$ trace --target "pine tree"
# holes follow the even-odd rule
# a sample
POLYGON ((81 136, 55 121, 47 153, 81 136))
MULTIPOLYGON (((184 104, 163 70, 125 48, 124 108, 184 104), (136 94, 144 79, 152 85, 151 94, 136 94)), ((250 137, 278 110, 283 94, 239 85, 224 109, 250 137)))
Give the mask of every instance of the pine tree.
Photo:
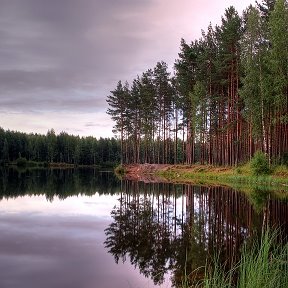
POLYGON ((218 30, 219 44, 219 55, 218 64, 221 80, 222 88, 221 113, 226 115, 222 122, 224 125, 223 127, 226 131, 223 139, 224 159, 224 165, 232 165, 239 162, 239 148, 240 142, 239 127, 241 119, 240 114, 241 105, 238 92, 240 79, 240 50, 241 26, 241 19, 233 6, 232 6, 225 10, 225 14, 222 18, 222 23, 218 30))
POLYGON ((263 22, 260 15, 259 10, 251 6, 247 10, 245 15, 246 21, 245 30, 242 41, 242 62, 244 69, 244 76, 242 80, 243 85, 240 91, 240 94, 245 104, 244 115, 249 125, 249 154, 250 159, 254 153, 254 140, 261 142, 262 149, 265 150, 266 136, 266 128, 265 117, 266 115, 264 99, 263 83, 265 76, 263 75, 266 70, 264 61, 264 56, 267 49, 266 42, 264 41, 263 22))
POLYGON ((5 138, 2 151, 2 159, 4 163, 8 163, 9 161, 9 145, 7 139, 5 138))
POLYGON ((153 77, 154 79, 154 85, 156 94, 157 104, 156 109, 158 117, 157 121, 158 127, 157 138, 158 136, 158 163, 167 163, 168 155, 168 143, 170 127, 170 123, 172 112, 172 89, 170 81, 170 76, 168 71, 168 67, 166 63, 162 61, 157 63, 154 69, 153 77))
POLYGON ((288 150, 288 83, 288 11, 287 2, 284 0, 277 0, 274 6, 274 10, 271 12, 268 25, 271 47, 269 55, 269 61, 271 73, 273 76, 273 115, 271 120, 273 121, 272 126, 273 131, 270 133, 273 134, 272 138, 271 151, 269 151, 272 156, 279 158, 284 152, 288 150))
POLYGON ((143 73, 140 79, 140 93, 141 97, 140 102, 141 107, 140 115, 142 124, 141 125, 141 133, 143 136, 144 145, 142 154, 143 154, 142 158, 142 162, 147 163, 151 162, 152 163, 156 163, 155 148, 154 141, 156 133, 156 120, 158 116, 155 112, 155 108, 157 107, 156 94, 156 89, 153 82, 153 71, 150 69, 143 73))
POLYGON ((56 147, 56 141, 57 141, 54 129, 51 129, 50 131, 49 129, 46 136, 47 138, 48 158, 48 162, 54 162, 56 154, 57 154, 56 147))
POLYGON ((120 133, 121 149, 121 164, 126 163, 127 161, 127 150, 125 146, 124 148, 124 142, 125 138, 124 138, 127 126, 128 121, 127 120, 128 115, 127 114, 128 93, 128 89, 127 84, 123 87, 122 83, 123 82, 119 81, 115 90, 111 91, 111 93, 107 98, 107 104, 108 102, 110 108, 108 108, 107 112, 115 122, 115 124, 114 128, 116 133, 120 133))
POLYGON ((260 3, 257 1, 256 0, 257 7, 259 10, 261 14, 262 18, 264 18, 265 22, 267 23, 269 22, 269 18, 271 13, 271 11, 273 11, 275 4, 276 0, 262 0, 262 3, 260 3))

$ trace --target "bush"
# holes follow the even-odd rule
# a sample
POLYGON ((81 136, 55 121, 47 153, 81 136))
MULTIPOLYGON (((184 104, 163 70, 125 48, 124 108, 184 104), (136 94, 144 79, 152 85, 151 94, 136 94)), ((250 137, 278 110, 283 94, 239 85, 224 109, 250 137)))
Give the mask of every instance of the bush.
POLYGON ((253 175, 257 175, 255 176, 268 174, 272 171, 270 171, 269 162, 265 154, 261 151, 257 151, 251 160, 250 164, 253 175))
POLYGON ((125 172, 125 168, 121 165, 118 166, 114 169, 116 170, 114 170, 117 175, 122 176, 124 175, 126 171, 125 172))

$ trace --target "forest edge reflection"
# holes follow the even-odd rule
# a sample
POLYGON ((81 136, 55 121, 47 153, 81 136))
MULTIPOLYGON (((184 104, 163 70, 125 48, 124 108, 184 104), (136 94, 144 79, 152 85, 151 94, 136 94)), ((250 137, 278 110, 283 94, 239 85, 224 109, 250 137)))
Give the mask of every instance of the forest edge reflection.
POLYGON ((249 198, 244 194, 228 187, 212 186, 194 186, 186 184, 156 183, 135 182, 126 180, 121 182, 114 177, 112 173, 100 173, 90 169, 25 170, 21 171, 13 170, 1 170, 1 184, 0 189, 1 199, 20 196, 44 194, 49 201, 53 201, 55 196, 62 200, 73 195, 94 195, 96 191, 100 194, 119 195, 118 205, 111 212, 112 222, 105 230, 106 236, 105 247, 113 256, 116 262, 129 260, 133 266, 138 268, 143 275, 150 278, 158 285, 162 283, 168 272, 172 277, 172 283, 176 288, 183 279, 184 271, 193 276, 195 283, 203 277, 205 264, 215 253, 215 248, 219 253, 220 257, 229 265, 239 259, 238 251, 243 241, 260 234, 263 225, 280 227, 283 236, 287 236, 287 201, 279 201, 268 191, 255 190, 249 198))
POLYGON ((106 247, 114 257, 116 262, 128 260, 146 276, 152 278, 155 284, 162 284, 166 271, 172 271, 172 283, 176 288, 183 282, 184 272, 191 277, 191 283, 198 283, 204 276, 205 264, 213 258, 216 252, 222 261, 228 268, 239 260, 239 251, 243 242, 253 238, 259 237, 264 226, 279 227, 282 236, 286 237, 288 230, 286 221, 288 212, 287 205, 274 198, 266 191, 255 191, 255 195, 262 196, 258 198, 251 194, 252 204, 244 194, 230 188, 184 185, 174 185, 167 183, 154 183, 132 182, 126 179, 123 183, 123 192, 119 201, 119 205, 113 209, 111 215, 114 221, 106 230, 107 239, 105 243, 106 247))

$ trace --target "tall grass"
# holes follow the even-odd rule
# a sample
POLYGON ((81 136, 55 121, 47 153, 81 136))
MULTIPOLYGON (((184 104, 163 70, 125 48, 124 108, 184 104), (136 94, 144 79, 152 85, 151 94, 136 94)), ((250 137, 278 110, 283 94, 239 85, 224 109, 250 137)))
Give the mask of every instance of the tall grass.
POLYGON ((284 244, 277 244, 277 240, 279 235, 277 232, 272 232, 268 230, 262 234, 260 243, 255 242, 251 247, 246 243, 243 247, 241 254, 241 260, 226 272, 218 260, 214 262, 212 266, 207 266, 204 280, 196 287, 211 288, 283 288, 288 287, 288 243, 284 244))
POLYGON ((219 264, 218 259, 215 263, 214 261, 214 267, 209 269, 208 271, 206 270, 205 278, 204 279, 203 284, 199 283, 200 284, 196 287, 212 288, 210 287, 219 288, 217 287, 226 288, 234 287, 233 284, 233 276, 235 272, 236 271, 233 270, 238 268, 236 267, 231 268, 228 272, 225 272, 224 268, 219 264))
POLYGON ((288 287, 288 247, 287 243, 284 245, 277 244, 277 232, 272 232, 268 231, 264 232, 259 245, 255 244, 250 251, 246 244, 243 250, 239 269, 240 271, 238 285, 239 288, 259 288, 268 287, 266 288, 288 287))

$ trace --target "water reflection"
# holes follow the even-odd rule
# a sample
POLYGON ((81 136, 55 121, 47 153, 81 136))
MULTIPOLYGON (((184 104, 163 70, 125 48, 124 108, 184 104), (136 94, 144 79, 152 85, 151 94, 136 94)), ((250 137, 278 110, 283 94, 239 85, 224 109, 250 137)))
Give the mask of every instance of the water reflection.
POLYGON ((112 171, 100 172, 98 170, 90 169, 39 169, 35 170, 26 169, 22 170, 16 169, 2 169, 0 171, 0 200, 3 198, 14 198, 26 195, 40 195, 45 194, 46 198, 51 202, 55 196, 62 199, 75 195, 94 195, 96 191, 100 194, 110 194, 112 195, 119 192, 120 188, 120 182, 117 180, 112 171))
MULTIPOLYGON (((30 287, 45 287, 39 283, 47 280, 47 287, 56 287, 61 282, 62 287, 82 287, 90 278, 89 288, 101 280, 103 285, 108 282, 119 287, 127 287, 127 283, 120 286, 119 279, 124 276, 132 283, 132 276, 136 279, 134 283, 140 283, 138 271, 157 285, 167 286, 167 277, 171 277, 173 286, 177 288, 183 279, 184 272, 190 276, 192 284, 203 278, 205 264, 217 252, 219 256, 228 266, 239 257, 239 248, 244 241, 260 234, 264 225, 280 227, 283 236, 288 235, 288 225, 287 221, 288 211, 287 201, 276 200, 271 193, 257 188, 250 188, 249 197, 244 193, 225 187, 194 186, 185 184, 151 183, 136 182, 125 180, 119 182, 112 173, 100 173, 92 169, 25 170, 1 169, 0 174, 1 219, 0 224, 0 287, 30 287), (23 209, 17 211, 16 204, 23 209), (69 273, 74 276, 67 280, 69 273), (11 285, 3 281, 13 281, 11 285), (13 209, 8 207, 14 203, 13 209), (16 275, 10 271, 17 271, 16 275)), ((140 287, 146 287, 143 281, 140 287)), ((153 286, 149 281, 149 288, 153 286)))
POLYGON ((0 198, 0 288, 49 288, 53 287, 70 288, 117 287, 121 288, 132 287, 154 287, 153 282, 143 276, 128 263, 115 264, 114 260, 104 247, 105 236, 104 230, 111 223, 110 212, 119 197, 119 182, 114 178, 113 173, 97 173, 92 170, 28 170, 24 171, 8 170, 2 170, 0 198))
POLYGON ((213 187, 151 183, 123 181, 122 186, 123 190, 117 206, 112 211, 113 222, 106 230, 107 238, 105 242, 106 247, 113 256, 116 262, 128 260, 146 276, 152 278, 155 284, 161 284, 167 272, 172 271, 172 284, 177 287, 182 283, 184 270, 190 276, 191 284, 196 283, 203 277, 205 262, 214 257, 215 250, 228 267, 234 261, 239 261, 239 249, 244 240, 260 235, 263 226, 268 224, 272 227, 280 227, 283 236, 288 234, 288 227, 287 223, 288 209, 287 203, 274 199, 269 192, 252 191, 249 199, 245 194, 226 187, 213 187))

